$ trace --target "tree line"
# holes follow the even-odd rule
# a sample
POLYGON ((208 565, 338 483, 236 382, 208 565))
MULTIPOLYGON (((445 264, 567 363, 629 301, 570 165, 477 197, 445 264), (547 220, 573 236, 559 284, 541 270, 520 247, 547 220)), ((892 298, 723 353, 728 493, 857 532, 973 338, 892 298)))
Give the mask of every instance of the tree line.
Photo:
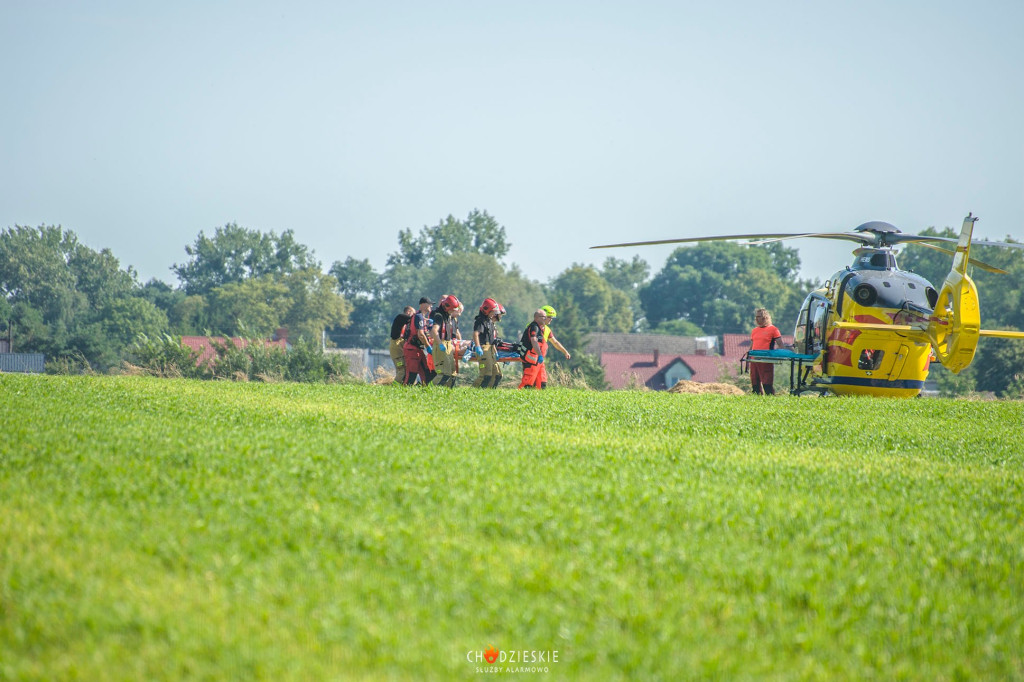
MULTIPOLYGON (((154 278, 142 284, 132 266, 122 267, 109 248, 96 251, 80 243, 73 232, 56 226, 14 227, 0 232, 0 325, 12 324, 16 350, 41 352, 51 359, 75 357, 99 371, 118 365, 138 338, 198 334, 265 337, 284 326, 291 337, 319 342, 322 334, 335 346, 385 348, 393 316, 423 295, 456 294, 471 312, 485 297, 493 297, 509 310, 499 335, 516 339, 540 305, 551 304, 559 311, 556 326, 559 338, 573 350, 572 361, 552 358, 565 369, 581 371, 592 386, 603 386, 603 373, 595 358, 582 352, 590 332, 641 332, 694 336, 749 332, 754 308, 769 308, 786 333, 807 293, 819 283, 799 279, 799 252, 778 242, 755 247, 714 241, 676 249, 656 274, 642 258, 607 258, 600 267, 575 262, 545 284, 531 279, 507 259, 511 244, 504 226, 485 211, 473 210, 462 220, 450 215, 433 226, 398 231, 397 246, 379 272, 369 261, 349 255, 325 268, 311 249, 297 241, 293 231, 263 232, 229 223, 207 235, 203 230, 184 250, 185 259, 170 268, 177 281, 172 284, 154 278)), ((1009 277, 975 273, 982 292, 984 324, 1016 328, 1024 326, 1024 253, 997 248, 981 257, 1010 271, 1009 277)), ((979 389, 1007 393, 1018 389, 994 383, 996 375, 1013 377, 1024 365, 1024 344, 998 344, 986 339, 978 367, 945 383, 949 392, 979 389)), ((949 269, 948 256, 911 248, 901 263, 938 283, 949 269)))

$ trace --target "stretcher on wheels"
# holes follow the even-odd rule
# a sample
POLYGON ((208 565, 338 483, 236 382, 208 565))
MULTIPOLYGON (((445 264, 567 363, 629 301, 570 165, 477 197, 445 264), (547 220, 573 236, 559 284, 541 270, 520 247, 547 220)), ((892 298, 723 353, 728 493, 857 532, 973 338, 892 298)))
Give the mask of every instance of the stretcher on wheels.
POLYGON ((815 362, 821 358, 820 354, 800 354, 788 349, 776 349, 772 350, 749 350, 740 360, 740 374, 749 373, 749 363, 763 363, 777 365, 789 365, 790 374, 789 379, 791 394, 798 395, 805 393, 822 393, 828 388, 823 385, 808 381, 813 370, 815 362))

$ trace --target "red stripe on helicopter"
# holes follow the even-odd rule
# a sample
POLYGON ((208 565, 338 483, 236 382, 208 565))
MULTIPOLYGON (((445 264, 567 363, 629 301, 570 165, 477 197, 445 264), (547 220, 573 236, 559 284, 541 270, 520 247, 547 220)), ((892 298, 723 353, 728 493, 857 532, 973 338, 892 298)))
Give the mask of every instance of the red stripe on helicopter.
POLYGON ((885 317, 884 319, 871 315, 854 315, 854 321, 862 323, 879 324, 891 324, 893 320, 894 314, 884 313, 885 317))
POLYGON ((852 367, 852 351, 851 349, 833 345, 828 347, 828 363, 831 364, 843 365, 852 367))
POLYGON ((855 340, 862 332, 858 330, 841 329, 839 330, 833 330, 830 335, 828 340, 832 342, 844 343, 845 344, 852 345, 855 340))

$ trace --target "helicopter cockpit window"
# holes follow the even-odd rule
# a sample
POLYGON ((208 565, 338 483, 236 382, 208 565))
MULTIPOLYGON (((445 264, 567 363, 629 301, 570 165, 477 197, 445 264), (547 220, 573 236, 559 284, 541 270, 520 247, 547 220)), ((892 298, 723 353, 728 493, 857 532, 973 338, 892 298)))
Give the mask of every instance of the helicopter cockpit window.
POLYGON ((819 299, 811 301, 809 312, 808 336, 806 347, 808 353, 816 353, 821 350, 824 344, 829 305, 827 301, 819 299))
POLYGON ((794 332, 794 344, 796 348, 804 348, 807 338, 807 330, 808 310, 807 303, 801 308, 794 332))
POLYGON ((858 369, 863 370, 877 370, 881 365, 885 352, 884 350, 868 349, 863 349, 858 362, 858 369))

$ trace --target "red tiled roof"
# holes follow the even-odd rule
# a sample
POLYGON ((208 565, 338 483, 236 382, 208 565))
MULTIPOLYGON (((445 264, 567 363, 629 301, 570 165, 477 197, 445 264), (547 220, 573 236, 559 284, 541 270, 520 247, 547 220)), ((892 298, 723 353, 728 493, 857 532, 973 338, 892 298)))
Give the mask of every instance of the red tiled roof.
POLYGON ((719 381, 723 372, 733 375, 738 374, 738 361, 731 361, 720 356, 659 354, 657 364, 652 353, 610 353, 606 352, 601 354, 600 361, 605 370, 605 379, 612 388, 617 389, 625 388, 632 383, 641 383, 654 390, 665 390, 670 387, 665 385, 665 373, 679 360, 693 373, 689 380, 706 383, 719 381))
POLYGON ((655 374, 664 369, 679 356, 671 355, 660 355, 658 364, 654 363, 652 353, 611 353, 605 352, 600 355, 600 361, 605 370, 605 378, 611 387, 617 389, 626 387, 631 381, 646 384, 655 374))
MULTIPOLYGON (((198 353, 197 366, 208 363, 217 356, 213 344, 226 345, 227 341, 224 337, 190 336, 182 336, 182 345, 189 347, 198 353)), ((287 350, 287 342, 285 338, 275 340, 262 340, 261 343, 267 346, 276 346, 287 350)), ((238 337, 231 337, 230 341, 237 348, 245 348, 250 344, 249 340, 238 337)))
POLYGON ((739 374, 739 367, 738 360, 729 359, 722 356, 695 356, 682 356, 683 361, 692 369, 694 373, 690 380, 702 383, 712 383, 719 382, 724 374, 735 376, 739 374))
MULTIPOLYGON (((747 334, 723 334, 723 356, 736 362, 751 348, 751 337, 749 333, 747 334)), ((782 340, 784 344, 791 345, 795 342, 793 335, 782 335, 782 340)))

